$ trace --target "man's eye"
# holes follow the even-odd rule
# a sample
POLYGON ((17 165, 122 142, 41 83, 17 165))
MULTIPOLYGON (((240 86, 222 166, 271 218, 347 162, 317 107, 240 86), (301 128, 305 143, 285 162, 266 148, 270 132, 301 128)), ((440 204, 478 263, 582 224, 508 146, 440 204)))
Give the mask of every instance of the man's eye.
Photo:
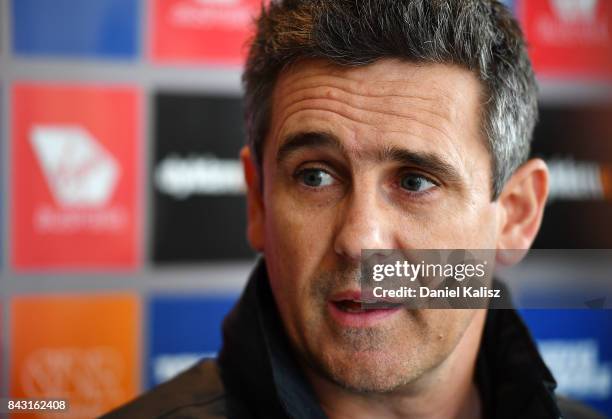
POLYGON ((424 192, 436 186, 436 184, 422 175, 414 174, 407 174, 402 177, 400 181, 400 186, 404 189, 411 192, 424 192))
POLYGON ((298 180, 307 186, 312 187, 321 187, 328 186, 333 184, 335 180, 330 174, 325 171, 321 169, 316 169, 304 169, 300 171, 297 175, 298 180))

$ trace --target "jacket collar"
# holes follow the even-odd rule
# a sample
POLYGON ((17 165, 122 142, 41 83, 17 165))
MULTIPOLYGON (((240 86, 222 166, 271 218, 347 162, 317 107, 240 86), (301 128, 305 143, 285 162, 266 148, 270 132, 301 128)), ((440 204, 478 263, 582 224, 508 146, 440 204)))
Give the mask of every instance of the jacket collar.
MULTIPOLYGON (((269 285, 265 263, 262 258, 257 264, 238 303, 225 320, 223 326, 223 346, 219 356, 221 375, 228 394, 228 412, 232 418, 232 410, 239 409, 238 404, 232 404, 231 400, 240 400, 253 417, 305 419, 322 419, 327 418, 317 401, 315 394, 296 362, 284 331, 269 285)), ((477 361, 476 380, 483 402, 486 417, 505 418, 560 418, 554 395, 555 381, 539 355, 526 327, 514 310, 489 310, 477 361)))
POLYGON ((476 365, 476 380, 484 407, 486 417, 502 418, 561 418, 554 391, 557 383, 542 359, 526 326, 516 311, 512 309, 492 309, 488 311, 476 365))
MULTIPOLYGON (((219 364, 221 368, 221 376, 230 397, 246 402, 246 409, 253 413, 253 417, 263 418, 322 419, 327 418, 317 401, 315 395, 294 358, 283 329, 269 285, 265 263, 262 258, 256 266, 238 303, 223 322, 223 346, 219 355, 219 364)), ((229 417, 232 417, 232 407, 230 402, 228 408, 229 417)))

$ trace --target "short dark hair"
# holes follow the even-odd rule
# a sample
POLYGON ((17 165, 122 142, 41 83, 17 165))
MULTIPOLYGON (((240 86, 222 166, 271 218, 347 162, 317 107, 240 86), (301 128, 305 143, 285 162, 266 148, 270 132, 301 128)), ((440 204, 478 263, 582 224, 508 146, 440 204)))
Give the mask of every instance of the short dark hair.
POLYGON ((434 63, 455 64, 472 71, 482 83, 485 93, 483 127, 492 161, 492 195, 495 200, 509 177, 528 158, 533 130, 537 120, 537 86, 520 27, 508 9, 496 0, 273 0, 263 7, 257 22, 257 30, 251 45, 243 77, 245 92, 245 114, 248 143, 253 151, 257 163, 261 169, 264 139, 267 135, 270 122, 272 94, 278 76, 285 67, 301 58, 323 58, 344 66, 363 66, 384 58, 397 58, 417 63, 434 63))

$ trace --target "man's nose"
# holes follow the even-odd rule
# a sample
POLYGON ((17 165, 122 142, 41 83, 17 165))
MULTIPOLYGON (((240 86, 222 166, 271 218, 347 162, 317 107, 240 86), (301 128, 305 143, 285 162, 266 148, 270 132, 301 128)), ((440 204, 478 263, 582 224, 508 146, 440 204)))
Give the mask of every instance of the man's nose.
POLYGON ((390 222, 390 215, 388 210, 377 193, 370 191, 352 192, 344 202, 342 210, 338 212, 337 229, 334 241, 334 249, 336 253, 355 262, 360 261, 362 249, 387 249, 394 248, 391 232, 389 228, 390 222))

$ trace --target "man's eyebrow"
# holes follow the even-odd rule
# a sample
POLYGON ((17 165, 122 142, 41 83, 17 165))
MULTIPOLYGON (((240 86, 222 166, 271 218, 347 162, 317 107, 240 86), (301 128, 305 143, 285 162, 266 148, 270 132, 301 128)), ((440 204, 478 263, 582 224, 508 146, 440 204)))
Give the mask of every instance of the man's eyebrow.
POLYGON ((376 153, 375 160, 380 162, 387 161, 394 161, 409 166, 414 166, 436 175, 448 182, 455 183, 461 183, 462 177, 455 167, 437 154, 426 152, 416 152, 393 146, 389 146, 376 153))
MULTIPOLYGON (((376 162, 385 162, 390 161, 397 162, 403 165, 416 167, 440 177, 446 182, 455 183, 461 183, 462 177, 456 168, 442 157, 434 153, 408 150, 397 146, 387 146, 382 149, 377 150, 373 152, 366 152, 361 156, 376 162)), ((287 156, 296 151, 303 148, 310 148, 325 147, 339 150, 343 155, 348 155, 346 148, 338 138, 333 134, 325 132, 300 132, 295 134, 288 136, 283 142, 277 153, 276 159, 278 163, 282 162, 287 156)))
POLYGON ((325 132, 300 132, 289 136, 283 141, 277 153, 276 159, 278 164, 279 163, 284 160, 287 156, 296 151, 303 148, 334 148, 345 154, 346 151, 340 140, 333 134, 325 132))

